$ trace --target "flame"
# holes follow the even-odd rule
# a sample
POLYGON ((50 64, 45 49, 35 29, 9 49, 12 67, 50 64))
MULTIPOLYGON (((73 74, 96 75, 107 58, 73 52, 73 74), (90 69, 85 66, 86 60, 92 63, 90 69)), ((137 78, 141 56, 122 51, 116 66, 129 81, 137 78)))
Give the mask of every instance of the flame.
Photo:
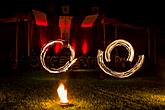
POLYGON ((67 90, 65 89, 63 84, 61 83, 58 88, 57 91, 58 95, 60 99, 60 102, 63 103, 68 103, 69 102, 67 98, 67 90))

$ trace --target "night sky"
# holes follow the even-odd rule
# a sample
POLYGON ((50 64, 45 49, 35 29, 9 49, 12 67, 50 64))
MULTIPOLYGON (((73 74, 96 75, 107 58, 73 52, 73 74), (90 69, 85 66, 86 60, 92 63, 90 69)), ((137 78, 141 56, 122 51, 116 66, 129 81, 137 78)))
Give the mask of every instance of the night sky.
POLYGON ((88 11, 92 6, 99 6, 101 11, 108 17, 113 17, 117 18, 122 21, 135 24, 151 26, 151 25, 163 27, 165 23, 164 20, 164 12, 163 1, 157 0, 158 1, 144 0, 31 0, 13 0, 15 1, 10 0, 6 0, 0 3, 0 11, 1 15, 0 16, 1 18, 4 17, 14 16, 16 12, 26 12, 31 11, 32 8, 36 8, 42 11, 46 11, 50 5, 50 3, 53 7, 53 4, 56 8, 56 10, 60 9, 60 6, 67 4, 71 5, 73 8, 72 12, 70 12, 74 15, 78 15, 78 12, 75 11, 81 7, 84 10, 88 11))

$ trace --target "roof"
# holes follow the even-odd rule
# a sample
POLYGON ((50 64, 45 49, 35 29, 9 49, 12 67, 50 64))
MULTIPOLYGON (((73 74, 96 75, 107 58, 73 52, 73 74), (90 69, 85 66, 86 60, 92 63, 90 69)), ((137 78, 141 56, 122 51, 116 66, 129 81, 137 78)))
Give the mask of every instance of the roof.
POLYGON ((61 14, 62 13, 57 10, 61 10, 61 6, 64 5, 68 5, 72 6, 72 9, 70 10, 72 15, 77 15, 81 12, 85 15, 90 15, 90 11, 92 6, 96 6, 100 7, 101 12, 107 17, 111 18, 118 18, 119 20, 127 23, 143 25, 147 25, 164 26, 165 22, 164 21, 165 18, 163 14, 164 9, 163 2, 161 1, 141 0, 32 0, 32 3, 31 0, 5 0, 5 2, 1 2, 0 5, 0 18, 11 17, 15 16, 17 12, 18 13, 25 13, 31 11, 33 7, 34 8, 38 9, 44 12, 50 12, 50 8, 55 8, 55 12, 52 14, 56 14, 60 16, 61 14))

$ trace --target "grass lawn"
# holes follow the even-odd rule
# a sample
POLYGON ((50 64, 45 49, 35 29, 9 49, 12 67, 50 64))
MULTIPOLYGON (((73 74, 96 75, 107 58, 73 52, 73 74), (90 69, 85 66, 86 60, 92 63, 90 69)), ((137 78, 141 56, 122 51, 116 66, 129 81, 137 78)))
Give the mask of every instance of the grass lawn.
POLYGON ((155 80, 148 78, 133 77, 124 79, 117 79, 109 77, 103 80, 99 80, 95 77, 88 76, 89 73, 85 73, 85 71, 81 73, 77 72, 77 73, 72 74, 72 78, 71 78, 69 73, 59 74, 50 74, 44 71, 27 71, 29 72, 22 73, 18 75, 7 76, 0 79, 0 109, 9 110, 25 110, 23 109, 32 110, 84 110, 107 110, 112 109, 119 110, 117 109, 124 110, 131 110, 135 109, 142 110, 148 109, 150 110, 154 109, 159 110, 165 110, 165 82, 159 80, 155 80), (68 91, 68 96, 70 103, 74 105, 69 107, 64 108, 59 105, 59 99, 56 91, 60 81, 66 84, 68 91), (74 78, 73 76, 78 76, 74 78), (81 74, 85 74, 84 76, 81 74))

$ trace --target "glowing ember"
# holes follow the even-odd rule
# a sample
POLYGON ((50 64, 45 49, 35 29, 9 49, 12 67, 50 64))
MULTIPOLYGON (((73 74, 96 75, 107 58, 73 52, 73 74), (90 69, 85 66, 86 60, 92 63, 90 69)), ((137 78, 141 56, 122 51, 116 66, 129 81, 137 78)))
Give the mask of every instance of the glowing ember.
POLYGON ((68 104, 69 102, 67 98, 67 90, 65 89, 63 84, 61 83, 58 88, 57 91, 58 95, 60 99, 61 104, 68 104))

